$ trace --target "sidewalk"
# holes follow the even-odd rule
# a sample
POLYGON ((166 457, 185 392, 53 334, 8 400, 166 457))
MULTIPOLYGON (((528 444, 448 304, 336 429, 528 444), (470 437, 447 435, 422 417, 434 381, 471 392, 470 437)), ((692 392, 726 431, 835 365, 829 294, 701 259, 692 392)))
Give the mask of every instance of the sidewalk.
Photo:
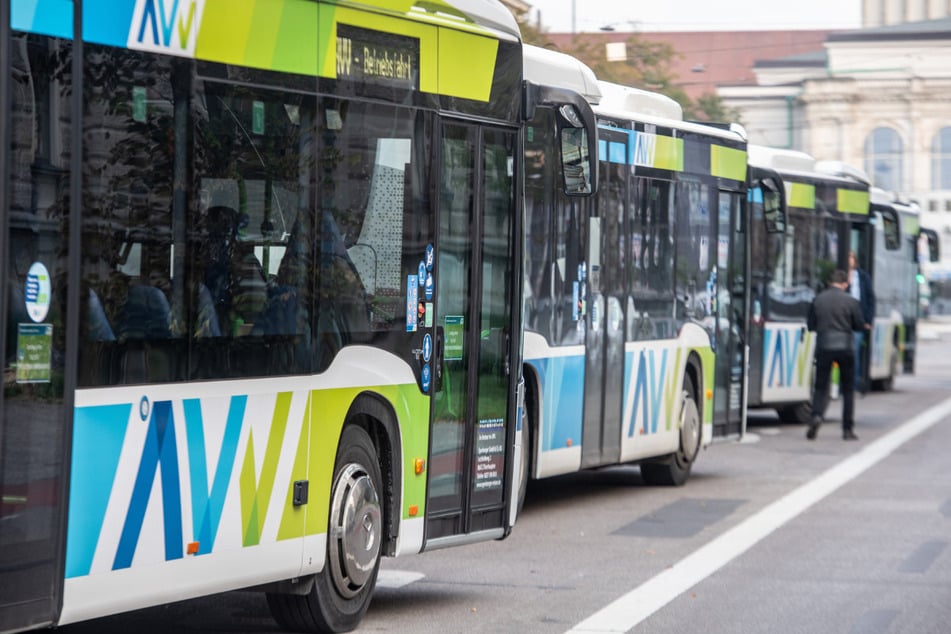
POLYGON ((920 341, 941 339, 943 335, 951 334, 951 315, 933 315, 926 319, 920 319, 918 322, 918 340, 920 341))

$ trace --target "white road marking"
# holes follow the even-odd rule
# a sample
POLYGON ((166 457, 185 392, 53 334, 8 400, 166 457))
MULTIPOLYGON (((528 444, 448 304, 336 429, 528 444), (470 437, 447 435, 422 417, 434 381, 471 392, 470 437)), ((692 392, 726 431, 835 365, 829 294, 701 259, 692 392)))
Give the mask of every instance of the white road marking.
POLYGON ((379 588, 398 589, 406 586, 425 577, 423 573, 409 571, 395 570, 379 570, 376 586, 379 588))
POLYGON ((875 441, 870 443, 861 450, 763 509, 712 541, 576 625, 568 632, 580 634, 626 632, 649 617, 677 597, 749 549, 758 542, 891 454, 904 444, 951 414, 951 398, 948 398, 875 441))

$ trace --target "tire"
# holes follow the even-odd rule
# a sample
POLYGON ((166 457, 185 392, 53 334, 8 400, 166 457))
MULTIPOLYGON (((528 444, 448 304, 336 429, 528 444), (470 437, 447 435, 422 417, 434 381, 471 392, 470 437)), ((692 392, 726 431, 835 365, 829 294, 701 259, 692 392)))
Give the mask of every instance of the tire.
POLYGON ((383 534, 383 513, 379 493, 382 489, 382 480, 377 452, 367 432, 355 425, 348 425, 342 434, 334 469, 327 536, 327 558, 322 571, 316 575, 313 587, 307 595, 267 594, 267 600, 273 616, 282 628, 295 631, 316 632, 343 632, 355 629, 367 610, 375 587, 380 565, 383 534))
POLYGON ((701 438, 701 420, 695 397, 695 393, 692 379, 688 376, 684 379, 683 402, 680 419, 680 441, 678 451, 660 460, 645 462, 640 465, 643 480, 649 485, 670 486, 681 486, 687 482, 693 464, 699 451, 701 438))
POLYGON ((812 407, 810 402, 804 402, 796 404, 777 408, 777 413, 781 421, 785 422, 801 424, 809 424, 812 420, 812 407))

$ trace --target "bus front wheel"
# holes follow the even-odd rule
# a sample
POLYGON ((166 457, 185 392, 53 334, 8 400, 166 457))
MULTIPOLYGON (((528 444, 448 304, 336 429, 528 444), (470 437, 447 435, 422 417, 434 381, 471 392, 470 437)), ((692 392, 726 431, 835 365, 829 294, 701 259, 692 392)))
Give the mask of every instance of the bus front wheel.
POLYGON ((376 449, 367 432, 354 424, 344 428, 336 458, 331 496, 327 537, 327 557, 323 570, 317 574, 311 591, 304 596, 268 594, 268 602, 275 619, 286 629, 315 632, 341 632, 353 630, 359 623, 368 608, 378 576, 383 535, 383 521, 380 495, 382 480, 376 449))
POLYGON ((680 430, 680 438, 678 451, 660 460, 642 463, 640 467, 642 477, 648 485, 681 486, 688 480, 692 465, 700 448, 701 438, 701 421, 692 379, 687 375, 684 380, 683 402, 681 411, 680 430))

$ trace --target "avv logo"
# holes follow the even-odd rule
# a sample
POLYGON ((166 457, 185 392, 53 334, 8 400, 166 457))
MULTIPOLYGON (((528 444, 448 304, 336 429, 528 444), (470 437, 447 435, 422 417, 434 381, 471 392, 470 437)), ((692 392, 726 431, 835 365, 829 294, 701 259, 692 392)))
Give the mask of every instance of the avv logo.
POLYGON ((137 0, 127 42, 128 48, 189 57, 193 57, 204 7, 205 0, 137 0))

